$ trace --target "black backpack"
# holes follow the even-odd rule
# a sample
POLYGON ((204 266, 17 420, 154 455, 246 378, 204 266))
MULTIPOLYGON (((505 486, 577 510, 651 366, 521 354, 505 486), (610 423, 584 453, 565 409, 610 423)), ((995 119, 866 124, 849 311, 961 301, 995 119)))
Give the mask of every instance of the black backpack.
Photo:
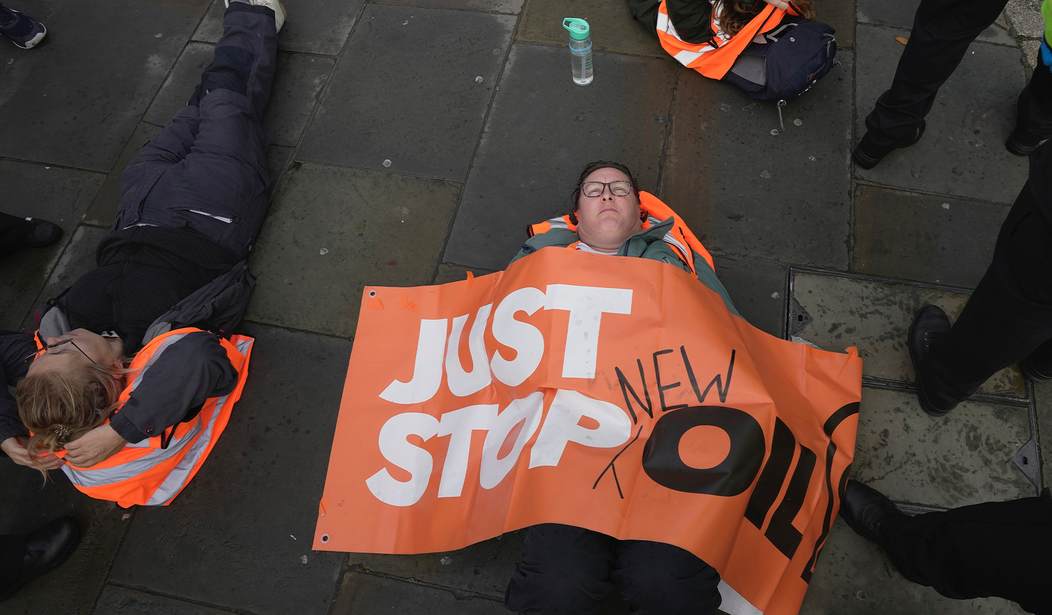
POLYGON ((802 94, 808 90, 833 67, 837 48, 834 29, 826 24, 794 17, 787 17, 779 26, 762 35, 767 43, 750 43, 738 58, 724 79, 743 90, 754 99, 768 101, 788 100, 802 94))

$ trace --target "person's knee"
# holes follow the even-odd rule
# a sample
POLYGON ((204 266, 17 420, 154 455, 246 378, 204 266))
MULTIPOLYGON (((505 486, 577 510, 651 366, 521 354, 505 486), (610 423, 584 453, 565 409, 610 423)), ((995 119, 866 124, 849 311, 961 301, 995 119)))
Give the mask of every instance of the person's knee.
POLYGON ((633 612, 642 615, 700 615, 715 614, 721 602, 718 586, 720 578, 716 570, 688 552, 673 546, 656 543, 635 543, 622 553, 615 576, 625 598, 633 608, 633 612))
POLYGON ((523 558, 517 565, 506 592, 506 607, 517 612, 529 614, 584 614, 595 613, 601 600, 611 589, 609 577, 613 553, 613 539, 582 528, 553 524, 531 527, 526 531, 523 558))
POLYGON ((600 603, 611 588, 608 580, 594 575, 592 571, 564 566, 554 566, 546 568, 532 568, 524 563, 518 566, 507 588, 505 599, 506 606, 515 612, 532 615, 584 615, 596 613, 600 603))

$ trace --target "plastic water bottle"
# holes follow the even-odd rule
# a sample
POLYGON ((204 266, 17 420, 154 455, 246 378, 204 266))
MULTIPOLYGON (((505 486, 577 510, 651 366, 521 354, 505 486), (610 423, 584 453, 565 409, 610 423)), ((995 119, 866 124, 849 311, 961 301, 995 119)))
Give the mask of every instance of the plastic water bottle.
POLYGON ((564 18, 562 25, 569 33, 569 46, 571 57, 572 78, 576 85, 589 85, 593 80, 592 45, 590 38, 590 27, 587 21, 582 18, 564 18))

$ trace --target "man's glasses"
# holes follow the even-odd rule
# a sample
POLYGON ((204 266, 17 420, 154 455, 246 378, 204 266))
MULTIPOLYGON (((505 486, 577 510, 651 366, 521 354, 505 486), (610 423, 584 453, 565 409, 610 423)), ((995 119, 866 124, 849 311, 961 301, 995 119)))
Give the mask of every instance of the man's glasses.
POLYGON ((584 182, 581 186, 581 194, 587 197, 596 197, 601 196, 608 187, 610 192, 614 196, 623 197, 632 194, 632 186, 631 182, 623 180, 618 180, 611 182, 602 182, 594 181, 584 182))

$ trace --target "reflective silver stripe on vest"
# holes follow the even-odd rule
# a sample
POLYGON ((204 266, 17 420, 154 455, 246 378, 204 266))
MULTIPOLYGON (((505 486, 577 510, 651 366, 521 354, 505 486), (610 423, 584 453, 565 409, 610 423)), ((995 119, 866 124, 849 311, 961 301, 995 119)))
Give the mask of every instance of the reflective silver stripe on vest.
POLYGON ((155 449, 139 458, 129 462, 108 468, 100 469, 74 469, 67 464, 62 466, 63 470, 74 484, 83 487, 96 487, 128 480, 144 472, 154 466, 177 455, 195 436, 201 432, 201 422, 198 416, 193 427, 180 438, 171 442, 168 448, 162 449, 155 449))
MULTIPOLYGON (((162 505, 178 494, 188 481, 194 468, 202 457, 213 439, 214 427, 229 398, 229 394, 223 396, 217 400, 213 411, 203 433, 196 440, 185 455, 172 470, 146 503, 146 505, 162 505)), ((237 345, 238 352, 244 355, 252 345, 252 341, 242 339, 237 345)))
POLYGON ((558 228, 565 229, 569 227, 562 217, 556 217, 548 220, 549 224, 553 229, 558 228))

